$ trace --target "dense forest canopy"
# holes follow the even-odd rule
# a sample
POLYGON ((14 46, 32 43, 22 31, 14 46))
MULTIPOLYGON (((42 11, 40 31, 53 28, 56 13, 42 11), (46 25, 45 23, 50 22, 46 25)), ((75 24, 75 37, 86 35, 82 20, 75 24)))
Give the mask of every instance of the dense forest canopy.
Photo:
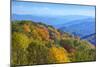
POLYGON ((81 40, 80 37, 74 36, 70 35, 70 34, 57 29, 52 26, 44 24, 45 23, 39 22, 40 23, 26 20, 23 21, 12 21, 12 43, 11 48, 12 46, 11 51, 12 51, 11 54, 11 64, 14 65, 26 65, 39 64, 43 64, 60 63, 75 62, 79 61, 77 62, 86 61, 95 61, 96 59, 96 50, 95 46, 90 43, 89 42, 85 40, 81 40))

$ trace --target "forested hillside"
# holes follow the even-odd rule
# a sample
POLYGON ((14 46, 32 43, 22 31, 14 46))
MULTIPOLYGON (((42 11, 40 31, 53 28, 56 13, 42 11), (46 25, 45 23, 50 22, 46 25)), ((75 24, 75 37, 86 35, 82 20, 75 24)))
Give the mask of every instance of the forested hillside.
POLYGON ((11 48, 12 46, 11 51, 11 64, 14 65, 28 65, 43 64, 60 63, 74 62, 89 61, 95 61, 96 59, 96 50, 95 46, 88 42, 89 41, 84 40, 80 40, 80 37, 74 36, 57 29, 52 26, 44 24, 45 23, 39 22, 28 21, 24 20, 26 21, 12 21, 12 41, 11 48))

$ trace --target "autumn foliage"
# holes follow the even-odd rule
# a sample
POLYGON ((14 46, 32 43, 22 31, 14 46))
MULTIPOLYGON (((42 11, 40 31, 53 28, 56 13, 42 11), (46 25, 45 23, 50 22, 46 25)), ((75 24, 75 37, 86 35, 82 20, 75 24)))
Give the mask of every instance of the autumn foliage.
POLYGON ((94 46, 90 43, 84 40, 80 40, 80 37, 76 38, 73 36, 67 33, 63 32, 61 32, 61 31, 57 29, 52 26, 41 23, 29 21, 12 21, 12 36, 11 53, 11 64, 14 65, 27 65, 38 64, 61 63, 81 61, 94 61, 96 58, 95 53, 96 49, 95 51, 95 46, 94 46))
MULTIPOLYGON (((53 48, 52 46, 49 50, 49 58, 51 58, 51 59, 56 61, 53 63, 62 63, 69 62, 70 61, 68 57, 68 53, 67 52, 64 48, 60 47, 53 46, 53 48)), ((53 62, 52 60, 51 63, 53 62)))

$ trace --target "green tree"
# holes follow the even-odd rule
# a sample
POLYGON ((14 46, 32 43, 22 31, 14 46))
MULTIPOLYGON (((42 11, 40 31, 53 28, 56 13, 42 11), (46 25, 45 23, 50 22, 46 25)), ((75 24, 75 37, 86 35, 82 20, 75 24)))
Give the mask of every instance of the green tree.
POLYGON ((42 43, 37 40, 34 40, 28 47, 27 49, 28 53, 27 57, 28 59, 28 64, 44 64, 48 63, 48 48, 42 44, 42 43))
POLYGON ((77 50, 74 54, 73 58, 72 56, 71 59, 71 60, 75 62, 86 61, 94 61, 96 58, 96 53, 95 55, 96 52, 95 47, 91 44, 86 41, 80 41, 78 44, 78 46, 76 50, 77 50))
POLYGON ((26 57, 27 51, 25 50, 28 46, 30 42, 30 41, 26 35, 22 33, 16 32, 15 31, 12 35, 12 47, 11 52, 12 50, 11 55, 11 63, 14 65, 22 65, 27 64, 27 58, 26 57))

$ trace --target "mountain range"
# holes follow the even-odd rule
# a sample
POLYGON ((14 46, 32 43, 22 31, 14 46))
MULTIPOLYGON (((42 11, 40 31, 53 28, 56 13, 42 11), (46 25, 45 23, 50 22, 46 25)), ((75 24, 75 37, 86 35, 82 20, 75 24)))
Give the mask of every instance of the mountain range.
MULTIPOLYGON (((88 16, 74 15, 63 16, 59 17, 59 16, 54 17, 46 16, 48 17, 44 16, 40 16, 28 15, 24 15, 12 14, 12 20, 29 20, 37 22, 40 22, 38 23, 42 22, 48 25, 51 25, 56 28, 62 31, 67 32, 75 36, 80 36, 78 37, 82 38, 91 34, 93 34, 95 35, 93 36, 97 35, 93 33, 96 33, 95 28, 95 18, 93 17, 88 16)), ((96 38, 91 38, 91 41, 90 39, 87 41, 89 41, 94 44, 95 44, 95 42, 96 38)), ((92 36, 88 36, 91 37, 94 35, 90 35, 92 36)), ((83 38, 85 39, 89 38, 88 37, 87 38, 83 38)))

